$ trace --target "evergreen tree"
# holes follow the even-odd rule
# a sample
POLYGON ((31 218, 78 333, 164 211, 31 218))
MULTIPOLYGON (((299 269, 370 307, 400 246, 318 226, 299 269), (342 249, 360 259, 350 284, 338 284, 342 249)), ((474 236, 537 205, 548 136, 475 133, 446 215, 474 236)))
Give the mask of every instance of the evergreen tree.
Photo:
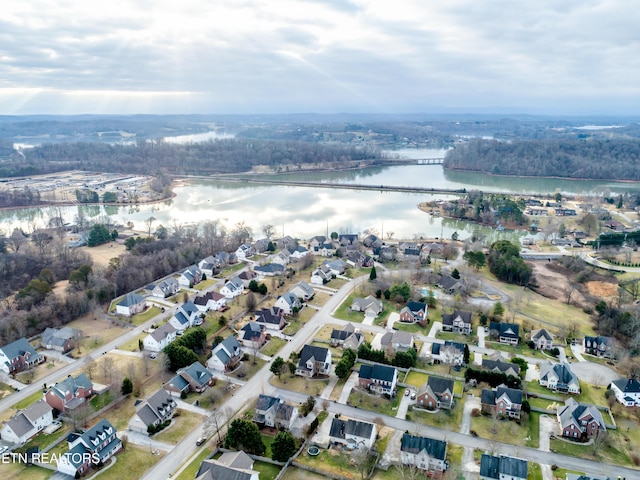
POLYGON ((296 450, 296 443, 295 439, 291 433, 287 431, 282 431, 277 433, 271 445, 272 459, 276 461, 285 462, 295 454, 296 450))
POLYGON ((377 274, 375 266, 373 266, 370 272, 369 279, 369 281, 373 281, 377 278, 377 274))

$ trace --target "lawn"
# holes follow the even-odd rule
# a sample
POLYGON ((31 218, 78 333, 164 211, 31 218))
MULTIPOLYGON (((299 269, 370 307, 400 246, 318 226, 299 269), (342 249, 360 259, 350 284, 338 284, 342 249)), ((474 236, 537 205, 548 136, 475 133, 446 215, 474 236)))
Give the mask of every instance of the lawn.
POLYGON ((379 413, 384 415, 395 416, 400 402, 404 393, 405 387, 398 387, 398 391, 396 397, 392 399, 388 399, 383 396, 370 394, 354 388, 349 396, 347 403, 349 405, 354 406, 379 413))
POLYGON ((274 387, 300 392, 305 394, 318 396, 328 384, 330 380, 326 379, 310 379, 299 376, 292 376, 284 374, 280 379, 274 376, 270 382, 274 387))
POLYGON ((270 340, 264 345, 260 351, 263 354, 272 357, 278 353, 283 346, 287 344, 287 341, 276 337, 272 336, 270 340))
POLYGON ((411 333, 427 336, 429 332, 430 326, 428 325, 424 327, 418 323, 412 323, 394 322, 394 329, 405 331, 411 333))
POLYGON ((329 450, 321 450, 320 454, 316 457, 309 456, 307 452, 303 452, 297 459, 299 463, 313 467, 331 474, 342 476, 354 480, 360 480, 360 474, 355 468, 350 466, 351 454, 335 449, 329 450))
POLYGON ((265 462, 259 461, 255 461, 253 467, 253 469, 260 472, 259 480, 275 480, 279 473, 280 473, 281 467, 277 465, 265 462))
MULTIPOLYGON (((337 318, 355 323, 361 323, 364 319, 364 313, 357 311, 353 311, 351 307, 354 298, 359 296, 352 293, 346 297, 346 298, 338 308, 334 312, 333 316, 337 318)), ((382 318, 385 314, 384 310, 377 318, 382 318)))
POLYGON ((200 465, 211 453, 211 451, 205 448, 189 463, 175 479, 178 480, 192 480, 196 477, 196 473, 198 472, 200 465))
POLYGON ((143 340, 148 334, 144 333, 126 343, 120 344, 118 347, 119 350, 134 352, 138 352, 140 344, 139 342, 143 340))
POLYGON ((531 413, 527 425, 518 425, 516 421, 498 418, 494 420, 491 416, 482 415, 478 417, 472 417, 471 422, 471 430, 474 430, 480 437, 504 443, 521 446, 537 447, 539 443, 539 414, 531 413))
MULTIPOLYGON (((46 434, 42 431, 35 436, 28 442, 16 450, 20 452, 26 452, 30 448, 38 446, 42 451, 57 440, 63 437, 70 432, 70 427, 64 425, 56 431, 51 434, 46 434)), ((61 442, 65 445, 67 443, 61 442)))
POLYGON ((288 317, 288 325, 284 328, 284 333, 288 335, 295 335, 300 328, 316 313, 316 310, 311 308, 304 308, 295 316, 288 317))
POLYGON ((601 462, 607 464, 612 464, 626 466, 634 466, 630 456, 631 453, 622 435, 618 432, 612 431, 608 431, 604 444, 598 446, 592 445, 584 445, 557 439, 552 439, 550 444, 551 450, 557 453, 601 462))
POLYGON ((407 375, 403 383, 406 383, 414 386, 416 389, 423 385, 427 382, 429 375, 425 373, 415 371, 411 370, 407 375))
POLYGON ((152 318, 160 314, 161 312, 160 308, 156 307, 157 306, 152 306, 143 312, 135 315, 131 317, 131 323, 137 326, 141 325, 152 318))
POLYGON ((213 285, 217 280, 215 279, 209 278, 207 279, 202 281, 193 287, 196 290, 201 291, 213 285))
POLYGON ((140 448, 129 443, 124 451, 117 454, 117 459, 116 464, 109 468, 108 472, 104 478, 141 478, 147 470, 159 461, 160 456, 154 455, 145 448, 140 448))
MULTIPOLYGON (((541 469, 540 465, 537 463, 532 462, 528 462, 528 480, 543 480, 542 472, 541 469)), ((563 479, 565 479, 564 475, 563 477, 559 477, 563 479)), ((556 471, 554 474, 557 475, 556 471)))
POLYGON ((250 359, 245 361, 241 361, 242 365, 233 372, 229 376, 240 379, 245 380, 249 379, 265 365, 267 361, 260 358, 256 358, 254 363, 254 361, 251 354, 250 359))
POLYGON ((410 409, 410 416, 411 420, 422 424, 456 431, 460 428, 464 406, 464 399, 456 399, 456 402, 451 410, 442 409, 436 412, 428 412, 416 409, 410 409))
POLYGON ((326 480, 326 476, 314 473, 294 466, 289 466, 281 478, 281 480, 326 480))
POLYGON ((16 410, 22 410, 43 398, 43 394, 42 391, 38 390, 24 399, 14 404, 13 407, 16 410))
POLYGON ((181 413, 179 416, 174 416, 171 425, 152 437, 156 440, 172 444, 177 444, 198 425, 204 421, 204 417, 192 412, 186 412, 179 409, 176 411, 181 413))
POLYGON ((266 447, 265 453, 261 456, 263 456, 267 458, 271 458, 272 454, 271 449, 271 444, 272 444, 275 437, 275 435, 268 434, 264 433, 260 433, 263 442, 266 447))
POLYGON ((2 462, 0 465, 0 478, 16 480, 46 480, 52 476, 52 471, 48 469, 33 465, 27 465, 23 463, 15 462, 16 463, 2 462))

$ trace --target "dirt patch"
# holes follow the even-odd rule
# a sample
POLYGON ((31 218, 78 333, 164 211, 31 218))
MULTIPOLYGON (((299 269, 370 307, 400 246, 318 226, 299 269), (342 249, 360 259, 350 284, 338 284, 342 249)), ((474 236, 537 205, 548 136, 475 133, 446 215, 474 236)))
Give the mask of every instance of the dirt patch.
POLYGON ((533 268, 533 277, 537 286, 534 290, 538 293, 548 298, 552 298, 561 301, 566 302, 569 295, 571 295, 571 303, 583 307, 587 306, 587 301, 582 292, 576 289, 576 285, 572 279, 573 274, 571 271, 553 263, 539 261, 535 262, 526 262, 533 268))
POLYGON ((612 283, 599 281, 592 281, 585 283, 585 286, 590 295, 601 298, 614 298, 618 296, 618 286, 612 283))
POLYGON ((110 259, 116 257, 126 252, 126 247, 122 244, 115 242, 109 242, 109 243, 93 247, 80 247, 82 251, 88 254, 92 259, 95 264, 102 266, 108 266, 110 259))

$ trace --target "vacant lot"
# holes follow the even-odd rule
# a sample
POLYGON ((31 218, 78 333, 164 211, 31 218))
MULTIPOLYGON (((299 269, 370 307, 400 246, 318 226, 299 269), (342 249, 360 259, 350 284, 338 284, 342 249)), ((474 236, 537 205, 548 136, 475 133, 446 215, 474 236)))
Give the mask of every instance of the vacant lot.
POLYGON ((126 252, 126 247, 122 244, 115 242, 109 242, 109 243, 93 247, 80 247, 80 249, 89 255, 95 264, 102 266, 108 266, 111 258, 117 257, 126 252))

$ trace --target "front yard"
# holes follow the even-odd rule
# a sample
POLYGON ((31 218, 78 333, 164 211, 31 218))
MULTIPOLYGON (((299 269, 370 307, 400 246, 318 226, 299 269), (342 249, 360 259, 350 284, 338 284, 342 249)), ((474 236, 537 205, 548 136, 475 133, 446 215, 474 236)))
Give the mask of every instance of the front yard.
POLYGON ((329 379, 310 379, 299 376, 292 376, 285 374, 279 379, 275 376, 271 378, 270 383, 276 387, 316 396, 320 394, 329 383, 329 379))
POLYGON ((454 406, 451 410, 444 409, 434 412, 430 412, 418 409, 411 408, 408 415, 411 419, 411 420, 422 424, 456 431, 459 429, 462 422, 462 416, 464 408, 464 398, 462 399, 456 399, 454 406))
POLYGON ((376 412, 384 415, 395 416, 399 405, 405 390, 405 387, 398 387, 396 398, 388 399, 383 396, 370 394, 361 390, 354 388, 349 396, 347 403, 348 405, 376 412))
POLYGON ((539 444, 539 414, 532 412, 529 416, 528 422, 524 425, 520 425, 514 420, 495 418, 483 415, 471 418, 471 430, 476 432, 479 437, 495 441, 521 446, 525 446, 537 448, 539 444))
POLYGON ((277 354, 282 347, 287 344, 287 341, 279 338, 272 336, 270 340, 262 347, 261 352, 263 354, 271 357, 277 354))
POLYGON ((173 417, 171 425, 166 428, 152 437, 155 441, 156 440, 172 444, 177 444, 198 425, 204 421, 204 417, 192 412, 188 412, 178 409, 179 415, 173 417))

